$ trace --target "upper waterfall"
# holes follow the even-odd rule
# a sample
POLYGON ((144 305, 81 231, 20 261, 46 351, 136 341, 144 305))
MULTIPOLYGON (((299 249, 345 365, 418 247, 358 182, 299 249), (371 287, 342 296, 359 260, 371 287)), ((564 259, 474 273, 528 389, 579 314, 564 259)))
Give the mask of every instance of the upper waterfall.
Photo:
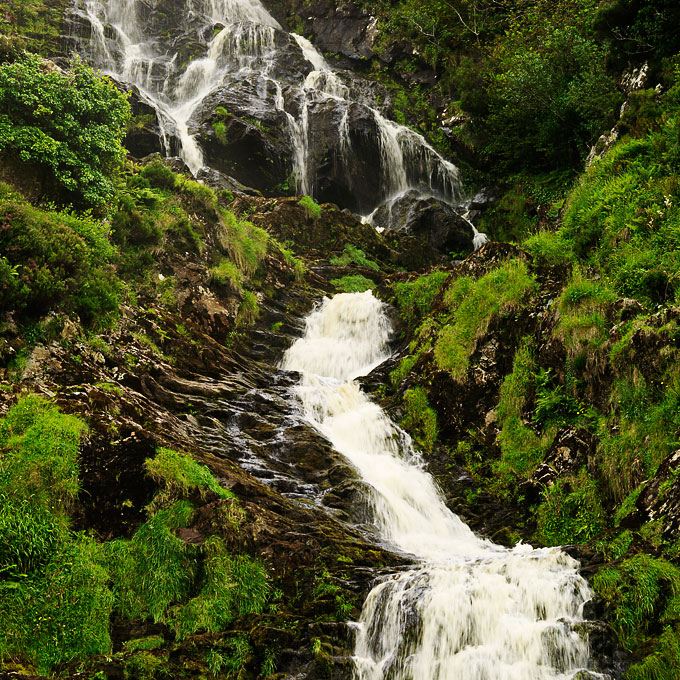
POLYGON ((461 183, 458 170, 414 131, 387 119, 368 95, 353 93, 351 88, 305 37, 286 33, 259 0, 183 0, 172 13, 158 4, 134 0, 75 0, 73 12, 89 30, 89 36, 80 36, 80 51, 96 66, 119 81, 136 86, 144 100, 155 108, 166 154, 178 151, 194 174, 207 164, 222 169, 246 184, 261 181, 264 192, 276 193, 275 182, 282 186, 293 183, 299 192, 330 200, 367 215, 381 202, 411 188, 452 201, 459 199, 461 183), (215 137, 216 110, 243 121, 238 129, 232 125, 227 136, 215 137), (237 135, 259 136, 257 149, 249 142, 237 135), (251 170, 246 166, 261 163, 266 172, 251 170))

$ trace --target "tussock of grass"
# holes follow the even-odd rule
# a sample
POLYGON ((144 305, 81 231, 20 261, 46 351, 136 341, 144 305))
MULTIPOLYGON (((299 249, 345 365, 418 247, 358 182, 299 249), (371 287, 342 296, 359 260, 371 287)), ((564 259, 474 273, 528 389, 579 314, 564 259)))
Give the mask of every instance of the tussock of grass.
POLYGON ((520 304, 536 287, 535 279, 529 274, 525 263, 520 260, 510 260, 477 280, 466 277, 460 278, 453 282, 445 294, 445 302, 451 311, 450 320, 440 333, 434 348, 434 354, 437 365, 444 370, 448 370, 455 379, 459 380, 463 378, 468 367, 470 356, 475 349, 477 340, 486 332, 489 322, 494 314, 508 313, 517 308, 520 304))

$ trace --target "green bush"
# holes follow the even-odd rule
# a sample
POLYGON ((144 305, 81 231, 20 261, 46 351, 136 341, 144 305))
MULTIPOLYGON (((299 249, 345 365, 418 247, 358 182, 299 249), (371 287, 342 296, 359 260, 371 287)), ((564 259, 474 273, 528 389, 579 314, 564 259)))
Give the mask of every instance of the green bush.
POLYGON ((477 340, 484 334, 493 315, 498 314, 507 314, 517 309, 522 302, 536 287, 535 279, 529 274, 525 263, 520 260, 510 260, 477 280, 464 277, 455 280, 446 291, 444 301, 451 312, 450 319, 440 333, 435 345, 434 352, 435 359, 439 368, 449 371, 455 379, 462 379, 468 366, 470 356, 475 349, 477 340))
POLYGON ((122 288, 113 267, 117 252, 109 239, 109 227, 87 215, 79 216, 67 212, 35 208, 3 186, 0 190, 0 251, 4 252, 0 271, 0 309, 17 311, 22 315, 38 316, 53 308, 59 308, 79 314, 84 322, 104 324, 117 313, 122 288))
POLYGON ((17 156, 23 161, 45 169, 61 190, 57 198, 80 207, 105 212, 114 195, 112 175, 126 156, 121 144, 130 114, 130 105, 109 79, 103 79, 82 63, 74 62, 66 73, 49 67, 36 56, 26 55, 15 62, 0 64, 0 117, 0 150, 17 156))

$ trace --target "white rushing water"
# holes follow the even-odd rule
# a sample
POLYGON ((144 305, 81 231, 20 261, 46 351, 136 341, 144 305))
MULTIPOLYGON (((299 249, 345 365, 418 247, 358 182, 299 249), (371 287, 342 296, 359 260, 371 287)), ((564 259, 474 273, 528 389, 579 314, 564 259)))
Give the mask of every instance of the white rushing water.
POLYGON ((381 179, 381 191, 376 196, 376 204, 413 186, 453 202, 460 197, 461 184, 458 169, 444 158, 413 130, 388 120, 375 108, 352 99, 349 88, 310 42, 301 36, 285 33, 259 0, 185 0, 172 10, 171 21, 164 13, 163 6, 143 0, 74 0, 74 12, 91 25, 90 39, 84 50, 94 65, 120 81, 136 85, 144 97, 158 112, 168 155, 173 135, 179 139, 181 155, 194 174, 204 165, 203 152, 189 128, 190 117, 208 95, 226 82, 257 82, 256 92, 262 104, 283 114, 293 146, 293 169, 299 193, 315 194, 315 168, 310 166, 309 129, 314 107, 332 99, 341 113, 337 117, 338 157, 350 187, 352 174, 352 144, 349 122, 352 107, 361 107, 374 119, 380 144, 381 167, 376 169, 381 179), (296 80, 279 64, 287 62, 283 52, 297 49, 311 69, 296 80))
POLYGON ((362 680, 559 680, 571 678, 588 664, 588 646, 571 627, 582 620, 582 607, 591 594, 585 581, 577 573, 578 563, 558 549, 536 549, 520 544, 509 550, 478 537, 447 507, 408 437, 361 390, 353 379, 368 372, 387 358, 390 328, 383 305, 369 291, 358 294, 341 294, 326 300, 307 318, 305 334, 286 353, 281 367, 302 373, 297 392, 307 419, 348 459, 372 490, 366 501, 372 509, 377 536, 397 550, 412 555, 414 566, 381 581, 368 595, 359 621, 355 652, 356 678, 362 680))

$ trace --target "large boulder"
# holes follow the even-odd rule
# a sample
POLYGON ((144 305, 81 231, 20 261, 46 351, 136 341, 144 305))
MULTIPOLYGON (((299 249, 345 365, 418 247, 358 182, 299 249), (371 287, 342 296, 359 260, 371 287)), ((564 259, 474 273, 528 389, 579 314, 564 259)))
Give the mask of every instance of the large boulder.
POLYGON ((468 255, 473 249, 474 230, 472 224, 453 207, 441 200, 432 196, 424 196, 416 190, 411 190, 394 199, 383 203, 372 216, 372 222, 376 227, 409 233, 421 237, 432 247, 443 252, 451 252, 461 255, 468 255))

